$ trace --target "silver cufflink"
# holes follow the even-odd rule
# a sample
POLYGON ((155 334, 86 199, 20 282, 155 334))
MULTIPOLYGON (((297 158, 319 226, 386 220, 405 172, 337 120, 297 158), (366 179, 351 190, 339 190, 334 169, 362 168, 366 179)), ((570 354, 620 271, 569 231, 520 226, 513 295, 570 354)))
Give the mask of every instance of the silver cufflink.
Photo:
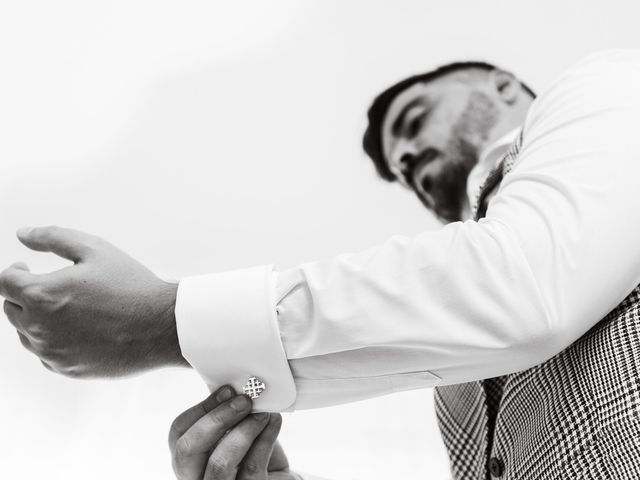
POLYGON ((243 392, 252 399, 258 398, 266 389, 266 384, 261 381, 256 377, 253 376, 248 379, 247 383, 243 387, 243 392))

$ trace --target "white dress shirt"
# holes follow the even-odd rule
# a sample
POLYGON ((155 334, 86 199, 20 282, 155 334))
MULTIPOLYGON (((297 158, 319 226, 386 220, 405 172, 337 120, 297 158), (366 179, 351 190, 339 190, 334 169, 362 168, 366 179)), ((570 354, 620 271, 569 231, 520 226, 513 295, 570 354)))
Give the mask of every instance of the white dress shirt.
MULTIPOLYGON (((524 370, 545 361, 575 341, 610 311, 640 282, 640 100, 640 52, 619 50, 593 54, 567 70, 532 105, 523 124, 523 141, 518 160, 493 197, 483 220, 459 222, 409 238, 400 235, 361 253, 342 255, 327 261, 304 264, 282 272, 266 267, 182 279, 175 310, 182 353, 212 389, 229 382, 239 390, 250 375, 258 376, 268 387, 255 403, 256 409, 273 411, 321 407, 403 390, 472 381, 524 370)), ((490 167, 501 157, 486 154, 469 181, 471 199, 490 167)))

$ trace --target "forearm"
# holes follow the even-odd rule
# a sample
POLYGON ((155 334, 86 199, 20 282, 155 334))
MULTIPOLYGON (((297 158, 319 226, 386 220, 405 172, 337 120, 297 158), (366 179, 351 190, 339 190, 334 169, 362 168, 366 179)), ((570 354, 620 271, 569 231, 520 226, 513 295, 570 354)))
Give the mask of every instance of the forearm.
POLYGON ((396 237, 380 246, 359 254, 341 256, 326 262, 311 263, 274 275, 268 268, 255 270, 260 274, 232 272, 183 280, 178 295, 178 330, 185 355, 209 385, 229 383, 241 389, 247 374, 257 375, 267 386, 266 396, 255 401, 256 408, 280 410, 320 407, 368 398, 397 391, 479 379, 529 367, 558 347, 548 342, 550 327, 529 266, 510 234, 471 222, 409 238, 396 237), (293 399, 283 395, 290 381, 295 389, 293 399), (271 318, 277 310, 277 322, 271 318))
POLYGON ((361 399, 402 390, 463 382, 500 375, 527 368, 554 354, 560 346, 551 340, 553 327, 548 317, 533 274, 517 243, 506 230, 468 222, 410 238, 396 237, 378 247, 359 254, 342 256, 329 261, 303 265, 280 274, 278 284, 284 294, 278 305, 280 331, 297 387, 296 408, 311 408, 361 399))

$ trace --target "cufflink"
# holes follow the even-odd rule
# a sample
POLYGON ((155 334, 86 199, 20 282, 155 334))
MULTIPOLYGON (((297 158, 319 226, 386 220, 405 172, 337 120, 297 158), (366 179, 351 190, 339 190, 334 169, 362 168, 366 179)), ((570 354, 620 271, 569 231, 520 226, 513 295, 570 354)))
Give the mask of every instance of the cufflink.
POLYGON ((243 387, 243 392, 252 399, 258 398, 263 392, 266 388, 266 384, 261 381, 255 376, 251 376, 243 387))

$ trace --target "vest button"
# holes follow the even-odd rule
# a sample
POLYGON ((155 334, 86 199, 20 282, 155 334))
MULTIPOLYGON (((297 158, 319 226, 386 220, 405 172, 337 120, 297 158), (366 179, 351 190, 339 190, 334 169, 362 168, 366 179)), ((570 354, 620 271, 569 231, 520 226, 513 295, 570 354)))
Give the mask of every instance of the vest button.
POLYGON ((489 469, 491 476, 496 477, 501 477, 504 472, 504 467, 502 461, 495 457, 492 457, 489 461, 489 469))

